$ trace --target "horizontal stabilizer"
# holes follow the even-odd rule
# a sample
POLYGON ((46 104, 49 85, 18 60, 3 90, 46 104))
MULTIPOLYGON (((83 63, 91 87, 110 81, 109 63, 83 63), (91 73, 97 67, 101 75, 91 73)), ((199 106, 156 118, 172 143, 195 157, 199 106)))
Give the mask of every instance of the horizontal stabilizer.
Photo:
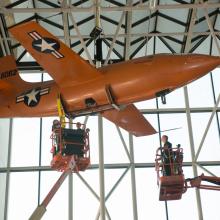
POLYGON ((130 104, 122 110, 119 111, 114 109, 113 110, 109 110, 102 113, 102 116, 114 123, 118 126, 122 128, 136 136, 144 136, 151 135, 156 133, 156 131, 152 126, 139 111, 133 104, 130 104))

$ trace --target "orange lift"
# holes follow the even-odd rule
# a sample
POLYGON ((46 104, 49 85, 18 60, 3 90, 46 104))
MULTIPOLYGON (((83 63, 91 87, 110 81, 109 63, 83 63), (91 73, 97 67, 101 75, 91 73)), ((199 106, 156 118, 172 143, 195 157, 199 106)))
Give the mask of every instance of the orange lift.
POLYGON ((193 187, 201 189, 214 190, 220 191, 220 177, 214 177, 202 175, 194 178, 189 178, 185 179, 183 172, 182 166, 183 158, 183 149, 179 147, 176 148, 166 149, 166 154, 167 158, 165 158, 164 153, 164 148, 158 148, 156 152, 155 166, 157 173, 157 183, 159 187, 159 200, 162 201, 174 200, 178 200, 182 198, 182 194, 186 192, 188 188, 193 188, 193 187), (210 184, 202 184, 202 180, 207 182, 210 184))
POLYGON ((73 171, 74 172, 84 171, 90 164, 90 157, 89 134, 89 130, 84 124, 78 123, 66 122, 65 117, 65 112, 62 102, 63 104, 60 93, 57 98, 57 107, 60 121, 56 120, 53 121, 51 138, 52 140, 52 147, 51 152, 53 156, 51 163, 51 168, 62 172, 70 168, 68 165, 71 160, 75 164, 73 171))
POLYGON ((177 148, 167 149, 167 153, 168 157, 165 161, 164 157, 164 153, 163 149, 159 148, 157 149, 155 162, 156 160, 156 167, 158 182, 157 181, 160 191, 159 201, 170 200, 176 200, 181 199, 182 195, 186 190, 185 184, 185 180, 182 168, 183 151, 182 148, 177 148))
POLYGON ((51 168, 62 172, 68 169, 68 165, 71 160, 74 161, 75 165, 73 171, 74 172, 85 171, 90 164, 90 159, 89 136, 89 129, 86 129, 84 124, 76 123, 64 123, 70 125, 69 127, 71 127, 75 125, 81 127, 76 129, 70 128, 64 128, 61 126, 58 128, 53 129, 52 136, 51 134, 52 143, 52 147, 51 152, 53 156, 51 163, 51 168))
POLYGON ((51 137, 52 141, 52 147, 51 152, 53 156, 51 163, 51 168, 58 171, 61 171, 62 173, 60 177, 54 185, 43 201, 35 210, 29 219, 30 220, 40 220, 46 212, 46 208, 49 203, 60 187, 68 175, 73 172, 85 171, 90 164, 89 129, 86 129, 84 124, 76 123, 67 123, 61 120, 55 120, 57 128, 53 123, 53 129, 51 137), (67 125, 70 125, 67 127, 73 127, 75 124, 78 128, 75 129, 71 128, 66 128, 67 125))
POLYGON ((37 207, 29 219, 30 220, 40 220, 46 212, 46 208, 49 203, 52 199, 68 175, 74 172, 85 171, 90 164, 90 154, 89 133, 89 129, 85 125, 78 122, 77 123, 67 122, 65 120, 65 114, 60 97, 58 95, 57 103, 60 120, 54 120, 53 122, 51 140, 52 138, 52 147, 51 151, 52 155, 51 168, 58 171, 61 171, 62 173, 60 177, 56 182, 41 204, 37 207))

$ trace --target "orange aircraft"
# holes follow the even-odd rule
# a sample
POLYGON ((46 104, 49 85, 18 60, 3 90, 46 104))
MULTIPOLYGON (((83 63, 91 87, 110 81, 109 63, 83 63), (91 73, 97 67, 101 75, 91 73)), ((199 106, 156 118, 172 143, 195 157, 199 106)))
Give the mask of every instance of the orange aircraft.
POLYGON ((0 112, 0 117, 35 117, 54 116, 58 115, 57 108, 57 96, 60 95, 65 111, 67 117, 74 117, 91 114, 99 112, 104 117, 137 136, 151 135, 157 132, 132 103, 150 99, 157 97, 162 97, 162 101, 165 101, 165 95, 172 91, 189 83, 203 76, 215 68, 220 64, 220 57, 193 54, 183 55, 160 54, 153 56, 148 56, 106 66, 97 69, 91 65, 41 26, 34 21, 11 27, 10 32, 36 60, 40 64, 44 70, 50 74, 53 79, 52 81, 36 83, 29 83, 22 80, 19 76, 13 56, 7 56, 0 59, 0 99, 1 103, 0 112))

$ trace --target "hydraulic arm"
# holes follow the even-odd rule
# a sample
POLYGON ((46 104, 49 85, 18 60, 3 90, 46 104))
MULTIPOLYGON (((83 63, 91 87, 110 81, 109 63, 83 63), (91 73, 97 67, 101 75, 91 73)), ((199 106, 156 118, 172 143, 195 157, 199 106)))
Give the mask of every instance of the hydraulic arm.
POLYGON ((187 185, 188 182, 191 185, 186 187, 195 187, 200 189, 215 190, 220 191, 220 177, 216 177, 206 176, 203 174, 199 176, 194 178, 189 178, 185 180, 187 185), (207 182, 212 184, 213 185, 203 184, 203 182, 207 182))
POLYGON ((56 193, 68 175, 71 173, 75 166, 74 156, 72 156, 72 159, 69 164, 69 169, 64 171, 61 175, 60 177, 51 189, 49 193, 47 195, 43 201, 35 210, 29 219, 30 220, 40 220, 43 216, 45 214, 47 205, 49 204, 53 197, 56 193))

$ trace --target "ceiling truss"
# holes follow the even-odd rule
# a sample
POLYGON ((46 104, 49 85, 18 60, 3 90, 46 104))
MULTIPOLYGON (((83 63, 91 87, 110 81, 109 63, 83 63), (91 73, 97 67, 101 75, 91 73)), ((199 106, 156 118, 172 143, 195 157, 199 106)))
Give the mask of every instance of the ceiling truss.
MULTIPOLYGON (((102 62, 104 64, 123 61, 140 56, 140 50, 148 49, 148 44, 155 38, 164 45, 169 53, 183 53, 185 49, 187 36, 191 35, 191 44, 190 53, 194 52, 198 47, 203 42, 211 35, 216 42, 220 39, 220 32, 219 27, 216 23, 220 15, 219 8, 220 4, 218 0, 211 3, 191 0, 186 1, 176 0, 174 4, 169 4, 170 0, 165 3, 159 0, 155 1, 149 0, 134 1, 114 0, 106 0, 101 3, 100 9, 101 13, 100 18, 103 31, 101 36, 103 47, 105 46, 108 50, 107 55, 104 55, 102 62), (189 33, 189 28, 192 17, 192 13, 193 9, 197 9, 197 13, 194 19, 194 25, 193 30, 189 33), (178 16, 179 13, 185 16, 178 16)), ((25 49, 9 35, 8 28, 14 25, 34 20, 38 22, 60 39, 64 41, 68 41, 67 45, 80 55, 87 59, 92 65, 94 62, 94 49, 95 45, 94 40, 90 37, 90 33, 95 25, 95 3, 90 0, 68 0, 61 3, 59 1, 35 0, 17 0, 10 4, 9 1, 3 1, 0 6, 0 12, 2 25, 0 39, 1 57, 4 50, 7 55, 10 52, 5 48, 9 47, 11 53, 16 56, 18 66, 20 70, 42 71, 41 67, 33 60, 29 61, 24 59, 27 53, 25 49), (15 22, 8 22, 8 17, 15 22), (23 16, 20 16, 21 12, 23 16)))

